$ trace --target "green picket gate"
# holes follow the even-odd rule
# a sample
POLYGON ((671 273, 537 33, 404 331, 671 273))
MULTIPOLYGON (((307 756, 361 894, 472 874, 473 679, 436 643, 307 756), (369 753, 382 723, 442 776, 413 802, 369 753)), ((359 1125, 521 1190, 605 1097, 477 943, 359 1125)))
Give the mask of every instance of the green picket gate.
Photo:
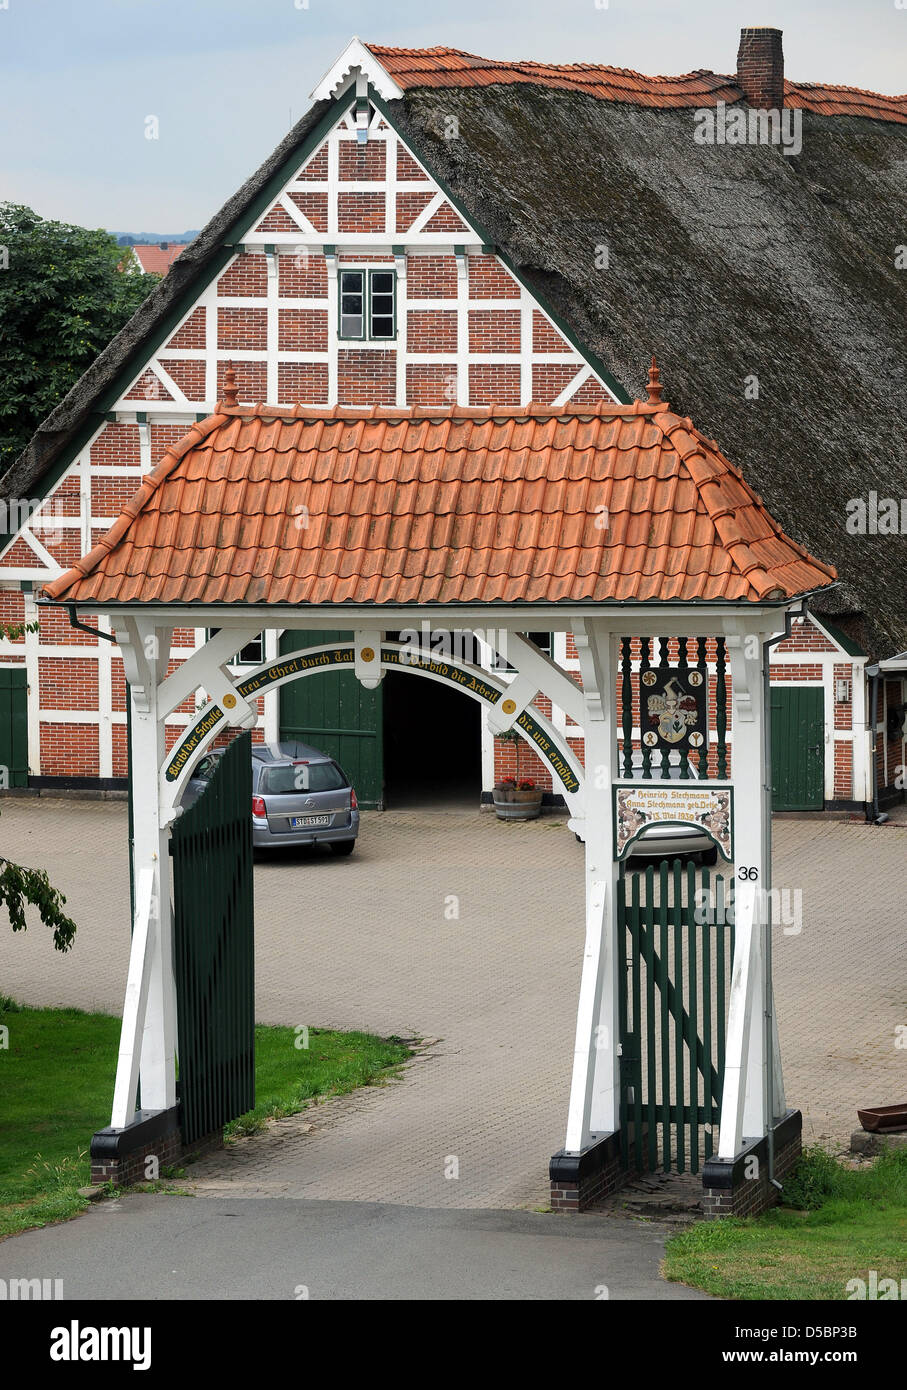
POLYGON ((734 946, 731 880, 679 860, 665 861, 636 872, 621 864, 618 882, 618 955, 620 1056, 620 1126, 622 1162, 641 1171, 658 1169, 699 1172, 701 1161, 712 1156, 720 1114, 727 1010, 734 946))
POLYGON ((200 798, 175 821, 171 837, 174 907, 174 967, 176 979, 180 1121, 185 1144, 215 1131, 254 1106, 254 935, 251 824, 251 733, 246 733, 233 740, 200 798))

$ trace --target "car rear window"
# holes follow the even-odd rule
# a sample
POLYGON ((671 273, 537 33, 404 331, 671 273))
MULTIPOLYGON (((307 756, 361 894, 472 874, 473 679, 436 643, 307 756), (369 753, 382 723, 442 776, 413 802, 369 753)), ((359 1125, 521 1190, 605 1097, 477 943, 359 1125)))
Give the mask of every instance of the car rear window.
POLYGON ((259 789, 260 794, 272 794, 327 791, 343 788, 348 784, 337 765, 331 762, 280 765, 263 768, 259 789))

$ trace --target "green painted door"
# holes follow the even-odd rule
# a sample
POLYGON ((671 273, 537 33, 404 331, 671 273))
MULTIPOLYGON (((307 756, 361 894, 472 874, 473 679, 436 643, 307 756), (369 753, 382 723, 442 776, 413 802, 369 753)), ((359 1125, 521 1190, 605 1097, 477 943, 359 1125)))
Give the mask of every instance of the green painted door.
MULTIPOLYGON (((289 682, 280 689, 280 738, 307 741, 336 759, 350 778, 360 805, 369 808, 382 808, 383 795, 382 689, 369 690, 363 687, 351 671, 327 671, 289 682)), ((280 654, 284 655, 302 648, 334 642, 352 642, 352 633, 339 631, 320 632, 287 630, 280 638, 280 654)))
POLYGON ((775 811, 822 810, 824 805, 824 691, 822 687, 772 685, 771 690, 771 739, 772 807, 775 811))
POLYGON ((6 785, 10 787, 23 787, 27 786, 28 770, 27 723, 27 673, 23 666, 0 666, 0 767, 6 770, 6 785))

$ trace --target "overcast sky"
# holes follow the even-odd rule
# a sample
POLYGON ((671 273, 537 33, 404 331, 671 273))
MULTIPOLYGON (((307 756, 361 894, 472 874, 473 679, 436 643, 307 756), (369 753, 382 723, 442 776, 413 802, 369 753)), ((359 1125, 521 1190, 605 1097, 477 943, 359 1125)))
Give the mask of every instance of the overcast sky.
POLYGON ((701 68, 733 73, 740 27, 766 23, 783 29, 787 76, 796 80, 833 82, 895 94, 907 91, 907 0, 617 0, 520 0, 386 0, 382 4, 351 0, 247 0, 0 0, 0 198, 31 204, 42 216, 118 230, 172 232, 201 227, 310 105, 309 92, 355 33, 367 41, 413 47, 448 44, 493 58, 597 62, 669 75, 701 68), (145 117, 159 118, 160 139, 145 139, 145 117))

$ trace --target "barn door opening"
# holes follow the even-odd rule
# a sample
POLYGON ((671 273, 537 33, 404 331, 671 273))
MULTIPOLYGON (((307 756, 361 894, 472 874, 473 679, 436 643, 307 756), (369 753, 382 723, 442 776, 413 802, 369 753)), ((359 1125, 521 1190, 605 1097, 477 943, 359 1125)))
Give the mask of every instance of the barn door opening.
MULTIPOLYGON (((280 739, 304 741, 334 758, 344 770, 356 790, 359 805, 367 810, 383 807, 382 687, 372 690, 364 688, 352 671, 327 671, 310 678, 288 682, 280 690, 280 739)), ((352 632, 286 630, 280 638, 280 655, 284 655, 311 646, 352 641, 352 632)))
POLYGON ((430 679, 403 672, 390 671, 384 676, 384 756, 386 806, 395 810, 409 807, 458 806, 478 808, 481 800, 481 711, 478 703, 466 695, 430 679))

